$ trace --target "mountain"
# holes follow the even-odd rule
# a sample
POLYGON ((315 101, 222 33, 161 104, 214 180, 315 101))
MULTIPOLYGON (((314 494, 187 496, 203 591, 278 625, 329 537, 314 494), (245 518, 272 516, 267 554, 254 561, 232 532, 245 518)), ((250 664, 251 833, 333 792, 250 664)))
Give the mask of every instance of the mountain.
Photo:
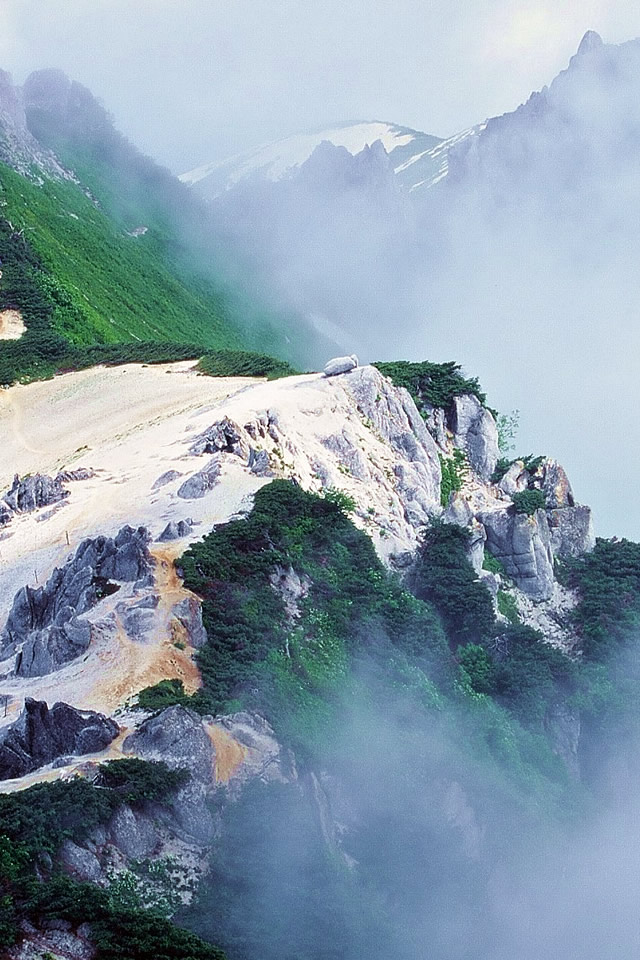
POLYGON ((635 291, 634 104, 615 109, 635 84, 638 45, 610 48, 588 33, 566 73, 517 111, 450 142, 400 144, 319 142, 281 178, 249 175, 206 204, 125 140, 90 93, 58 72, 38 72, 18 91, 2 77, 0 197, 0 739, 0 960, 159 960, 383 960, 538 960, 542 957, 618 960, 637 951, 638 851, 640 543, 594 536, 599 513, 581 501, 589 476, 603 478, 602 506, 614 503, 625 529, 634 523, 635 422, 626 379, 635 359, 619 304, 635 291), (522 390, 542 441, 533 448, 516 441, 518 416, 493 410, 479 380, 453 362, 414 360, 423 343, 412 320, 437 307, 450 342, 499 369, 502 399, 522 390), (357 337, 387 357, 372 364, 336 357, 326 373, 296 373, 287 362, 240 347, 283 345, 283 353, 309 358, 337 337, 357 337), (588 469, 574 485, 555 454, 562 438, 586 448, 588 469), (607 338, 583 322, 602 310, 607 338), (275 304, 288 315, 288 326, 275 324, 275 304), (397 360, 401 342, 414 359, 397 360))
POLYGON ((392 159, 393 164, 399 174, 420 161, 420 171, 431 162, 433 149, 444 143, 441 139, 409 128, 378 121, 341 125, 331 128, 287 138, 265 145, 253 151, 238 155, 220 163, 203 165, 180 176, 182 183, 196 187, 199 195, 212 200, 248 180, 263 179, 275 181, 292 177, 321 143, 327 142, 347 150, 352 156, 379 141, 392 159))
POLYGON ((39 71, 28 78, 23 89, 13 87, 7 74, 0 76, 0 188, 1 328, 20 332, 3 336, 0 371, 2 383, 49 374, 53 370, 120 356, 154 357, 162 343, 162 357, 202 354, 211 348, 239 348, 258 344, 287 353, 287 344, 272 315, 235 282, 231 265, 208 234, 201 205, 175 177, 143 155, 117 131, 110 116, 89 91, 57 71, 39 71))
MULTIPOLYGON (((590 508, 578 504, 564 469, 549 457, 500 459, 497 424, 476 379, 465 379, 455 364, 403 363, 358 367, 340 376, 286 376, 274 381, 198 374, 192 362, 90 369, 5 391, 0 417, 4 446, 1 504, 0 648, 4 713, 0 720, 0 833, 3 862, 2 957, 20 960, 33 953, 111 960, 172 954, 177 957, 274 959, 286 948, 295 957, 419 957, 427 944, 438 957, 490 957, 513 954, 525 914, 534 954, 545 941, 556 956, 586 937, 606 956, 607 927, 596 904, 587 919, 568 894, 583 873, 585 849, 600 828, 599 805, 623 804, 635 781, 637 669, 630 667, 640 606, 640 547, 626 542, 594 542, 590 508)), ((599 862, 632 888, 634 864, 615 864, 616 847, 599 844, 599 862)), ((634 819, 629 818, 624 841, 634 843, 634 819)))
POLYGON ((423 156, 410 143, 400 165, 379 141, 355 155, 327 141, 283 180, 249 177, 208 202, 222 243, 250 266, 257 286, 275 304, 284 305, 335 340, 347 354, 354 351, 363 357, 456 358, 479 373, 503 406, 511 402, 520 412, 525 445, 561 451, 599 513, 605 533, 626 530, 624 477, 633 469, 633 453, 640 439, 608 411, 626 408, 638 341, 636 306, 640 293, 634 259, 640 239, 637 181, 640 41, 608 45, 589 32, 565 71, 514 111, 490 119, 457 138, 431 146, 423 156), (605 440, 607 462, 622 456, 624 466, 616 478, 603 479, 582 439, 592 431, 605 440), (535 415, 531 405, 531 350, 539 351, 541 376, 535 415), (595 388, 590 401, 579 387, 583 380, 595 388), (541 363, 551 350, 554 363, 541 363), (618 336, 609 335, 614 317, 618 336))

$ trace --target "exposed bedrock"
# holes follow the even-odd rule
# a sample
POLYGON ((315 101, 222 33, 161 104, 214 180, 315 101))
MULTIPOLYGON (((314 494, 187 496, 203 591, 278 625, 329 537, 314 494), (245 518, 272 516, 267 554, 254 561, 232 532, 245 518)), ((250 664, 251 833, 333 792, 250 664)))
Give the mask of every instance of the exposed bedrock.
POLYGON ((80 711, 65 703, 56 703, 50 710, 47 703, 27 698, 23 712, 15 723, 0 733, 0 780, 21 777, 61 757, 89 754, 105 749, 119 733, 119 727, 115 721, 93 711, 80 711))
MULTIPOLYGON (((439 508, 441 473, 438 449, 408 391, 395 387, 373 366, 356 367, 342 382, 344 388, 354 401, 361 415, 392 449, 398 455, 399 461, 394 470, 407 509, 415 515, 415 520, 423 523, 427 522, 428 514, 439 508)), ((346 440, 344 432, 340 436, 340 444, 346 440)))
POLYGON ((532 516, 516 513, 513 507, 483 512, 477 514, 486 531, 488 549, 503 565, 507 573, 521 590, 534 600, 546 600, 552 596, 554 584, 553 555, 550 530, 545 511, 540 509, 532 516))
POLYGON ((454 398, 450 417, 455 446, 464 451, 474 472, 485 481, 489 481, 495 469, 499 457, 498 436, 496 424, 490 412, 484 408, 478 399, 472 395, 462 395, 454 398))
POLYGON ((555 556, 562 557, 574 557, 594 549, 595 545, 595 535, 591 509, 587 506, 576 505, 557 509, 547 510, 547 517, 551 539, 551 545, 555 556))
POLYGON ((123 749, 147 760, 163 761, 173 769, 188 769, 191 778, 180 790, 170 808, 170 814, 183 835, 195 837, 206 841, 212 837, 216 825, 205 801, 214 784, 215 751, 212 739, 208 735, 201 717, 190 709, 177 705, 168 708, 143 722, 139 728, 124 741, 123 749))
POLYGON ((91 636, 91 625, 79 617, 93 607, 107 590, 117 588, 117 582, 138 582, 149 578, 153 563, 148 547, 150 536, 145 527, 135 529, 125 525, 115 538, 101 537, 84 540, 64 566, 55 569, 47 582, 37 589, 26 585, 16 594, 3 632, 0 636, 0 651, 5 657, 22 646, 16 659, 16 673, 21 676, 40 676, 51 672, 87 650, 91 636))
POLYGON ((9 511, 15 513, 25 513, 32 512, 41 507, 50 505, 60 501, 69 496, 69 492, 62 487, 63 480, 61 476, 54 478, 39 473, 22 479, 16 474, 11 487, 4 495, 2 499, 9 511))

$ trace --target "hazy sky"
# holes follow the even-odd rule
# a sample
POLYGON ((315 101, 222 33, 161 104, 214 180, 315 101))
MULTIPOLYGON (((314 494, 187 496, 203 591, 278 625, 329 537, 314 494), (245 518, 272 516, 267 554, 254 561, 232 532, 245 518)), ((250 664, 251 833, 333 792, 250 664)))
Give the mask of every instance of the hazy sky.
POLYGON ((204 161, 219 159, 274 138, 336 122, 373 118, 391 120, 444 136, 515 106, 564 67, 587 29, 597 29, 607 41, 616 42, 640 35, 640 8, 631 0, 456 0, 326 0, 318 5, 307 0, 0 0, 0 64, 20 82, 32 68, 57 66, 91 88, 116 115, 118 126, 144 149, 179 172, 204 161))

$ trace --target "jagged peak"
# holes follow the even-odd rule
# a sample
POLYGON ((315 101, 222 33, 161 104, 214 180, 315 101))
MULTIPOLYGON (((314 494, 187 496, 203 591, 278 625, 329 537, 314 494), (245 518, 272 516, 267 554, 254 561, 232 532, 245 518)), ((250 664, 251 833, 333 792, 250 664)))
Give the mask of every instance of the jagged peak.
POLYGON ((576 56, 581 56, 589 53, 605 45, 602 38, 596 31, 589 30, 584 34, 577 51, 576 56))

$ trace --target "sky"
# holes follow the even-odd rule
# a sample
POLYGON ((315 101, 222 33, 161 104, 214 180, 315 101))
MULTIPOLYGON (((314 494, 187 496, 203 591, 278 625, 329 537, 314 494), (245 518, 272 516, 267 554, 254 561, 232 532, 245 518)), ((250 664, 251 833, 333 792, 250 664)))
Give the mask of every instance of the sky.
POLYGON ((512 110, 565 66, 587 28, 597 30, 610 43, 640 36, 640 7, 630 0, 559 0, 532 3, 525 0, 370 0, 325 0, 321 5, 302 0, 0 0, 0 64, 21 83, 31 70, 53 65, 89 87, 115 115, 118 127, 147 152, 178 173, 204 162, 216 161, 274 139, 332 124, 363 119, 389 120, 445 137, 494 114, 512 110))

